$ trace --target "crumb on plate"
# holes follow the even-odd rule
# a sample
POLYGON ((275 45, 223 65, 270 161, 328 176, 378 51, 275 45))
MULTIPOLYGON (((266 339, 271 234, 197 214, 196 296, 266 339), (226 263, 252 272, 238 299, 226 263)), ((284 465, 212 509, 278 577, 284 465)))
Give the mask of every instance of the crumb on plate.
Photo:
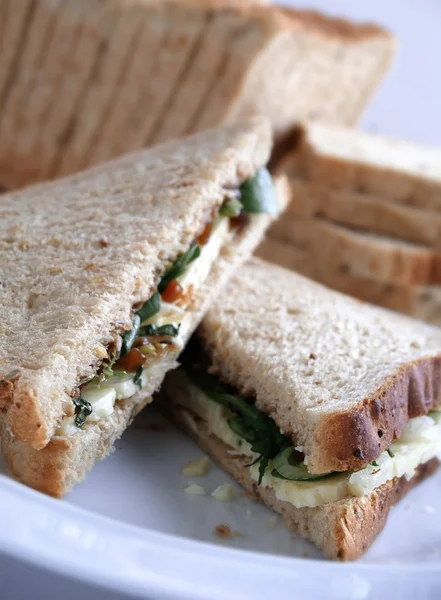
POLYGON ((201 486, 197 484, 193 483, 189 483, 189 485, 183 489, 184 492, 188 494, 194 495, 198 495, 203 496, 201 495, 206 495, 206 490, 201 486))
POLYGON ((232 536, 231 528, 227 525, 223 524, 218 524, 215 529, 215 535, 220 538, 225 539, 230 539, 232 536))
POLYGON ((208 456, 205 455, 193 460, 188 462, 182 467, 181 472, 183 475, 192 477, 193 476, 203 476, 207 474, 210 468, 210 462, 208 456))
POLYGON ((211 496, 218 501, 223 502, 229 502, 233 500, 235 496, 234 495, 232 484, 226 483, 220 485, 212 492, 211 496))

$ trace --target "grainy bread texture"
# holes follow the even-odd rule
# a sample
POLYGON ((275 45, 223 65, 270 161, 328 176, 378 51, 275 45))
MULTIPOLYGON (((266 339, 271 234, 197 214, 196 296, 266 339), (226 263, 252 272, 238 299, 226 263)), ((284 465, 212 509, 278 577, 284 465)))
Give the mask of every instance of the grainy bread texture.
POLYGON ((222 203, 229 187, 236 186, 249 177, 268 160, 271 144, 270 123, 257 117, 235 126, 208 131, 190 138, 131 155, 70 178, 1 196, 0 281, 0 397, 1 419, 17 439, 39 449, 47 445, 64 414, 72 408, 71 393, 82 379, 90 377, 117 329, 130 327, 132 306, 150 296, 166 266, 188 247, 222 203))
POLYGON ((441 285, 415 285, 407 286, 376 282, 371 279, 356 276, 349 274, 344 270, 333 270, 317 255, 288 243, 279 241, 268 237, 260 245, 256 252, 258 257, 295 271, 341 292, 361 299, 420 319, 436 326, 441 327, 441 285))
POLYGON ((441 283, 441 252, 422 246, 373 233, 353 229, 318 218, 302 217, 289 214, 274 224, 270 232, 272 238, 291 243, 296 246, 307 249, 314 255, 320 257, 325 267, 372 279, 378 282, 397 284, 441 283))
POLYGON ((293 170, 300 170, 303 177, 309 181, 325 184, 333 188, 367 192, 378 195, 391 202, 417 206, 431 210, 441 210, 441 149, 428 147, 336 126, 309 123, 301 128, 296 155, 297 168, 293 166, 293 170))
MULTIPOLYGON (((64 437, 54 436, 43 449, 38 450, 14 437, 5 422, 0 422, 0 437, 3 451, 11 471, 20 481, 42 492, 59 497, 63 496, 77 483, 82 480, 97 460, 104 458, 113 450, 113 444, 122 434, 137 413, 152 399, 151 395, 159 386, 166 371, 178 364, 174 361, 159 365, 155 371, 150 373, 150 385, 131 398, 117 402, 113 414, 94 423, 88 423, 74 435, 64 437)), ((223 249, 222 253, 214 265, 206 282, 201 286, 194 300, 195 308, 192 313, 192 330, 196 327, 203 315, 226 283, 232 272, 238 268, 252 253, 273 218, 268 215, 263 214, 258 216, 236 236, 231 244, 223 249)), ((286 207, 288 186, 284 179, 276 181, 280 209, 286 207)), ((189 330, 188 337, 192 334, 189 330)))
POLYGON ((17 8, 10 16, 7 0, 0 0, 0 5, 8 14, 6 25, 11 44, 0 50, 0 85, 5 80, 0 101, 0 185, 12 189, 30 183, 71 173, 106 159, 164 140, 259 113, 269 117, 279 137, 283 137, 298 117, 350 124, 354 123, 388 66, 394 51, 393 37, 380 28, 327 18, 307 11, 291 11, 243 0, 152 1, 144 0, 37 0, 16 0, 17 8))
POLYGON ((289 207, 289 213, 302 217, 315 217, 322 218, 358 229, 384 235, 414 243, 426 245, 439 250, 441 246, 441 213, 434 211, 392 203, 380 196, 361 192, 333 189, 324 184, 312 183, 293 177, 290 179, 292 190, 292 200, 289 207))
POLYGON ((345 561, 357 559, 368 549, 385 526, 390 509, 413 487, 432 474, 439 467, 439 463, 435 458, 420 466, 413 478, 408 482, 405 477, 395 479, 379 487, 369 495, 358 498, 350 498, 328 504, 315 508, 297 508, 276 498, 273 490, 259 486, 248 473, 249 458, 230 453, 228 447, 218 438, 210 433, 202 421, 194 421, 195 426, 191 425, 184 411, 177 406, 171 396, 163 398, 165 410, 175 424, 182 428, 205 451, 213 457, 218 464, 244 487, 248 495, 254 500, 263 502, 269 507, 281 514, 286 525, 296 533, 311 541, 322 550, 326 557, 345 561))
POLYGON ((257 407, 272 417, 284 434, 291 438, 294 444, 302 446, 308 459, 308 468, 313 474, 356 469, 374 459, 400 435, 410 418, 427 413, 432 407, 441 403, 441 334, 438 329, 419 322, 355 300, 279 267, 253 259, 230 282, 219 301, 211 307, 199 329, 198 334, 210 364, 219 377, 237 388, 241 394, 255 397, 257 407))

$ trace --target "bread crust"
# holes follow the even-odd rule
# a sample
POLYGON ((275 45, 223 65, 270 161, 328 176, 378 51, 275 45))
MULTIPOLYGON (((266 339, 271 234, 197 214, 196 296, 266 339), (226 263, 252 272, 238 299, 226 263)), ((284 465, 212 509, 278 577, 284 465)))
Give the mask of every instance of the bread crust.
POLYGON ((182 429, 228 473, 236 479, 245 489, 249 497, 256 501, 262 502, 282 516, 285 523, 291 530, 314 543, 327 558, 347 561, 356 559, 366 552, 384 527, 391 508, 413 487, 435 472, 439 465, 439 460, 433 459, 419 466, 413 478, 409 482, 405 477, 397 478, 380 486, 368 495, 358 498, 349 498, 314 508, 296 508, 291 504, 277 499, 273 490, 259 486, 248 472, 249 457, 230 454, 228 446, 215 436, 209 433, 205 424, 201 421, 194 421, 196 427, 191 426, 185 415, 185 410, 176 405, 168 394, 162 394, 161 405, 169 418, 182 429))
POLYGON ((389 235, 393 238, 429 246, 437 249, 441 248, 441 216, 434 212, 387 202, 380 196, 360 192, 330 189, 326 184, 310 183, 297 177, 291 177, 290 181, 294 198, 289 207, 289 213, 296 216, 321 218, 329 221, 351 226, 358 229, 384 235, 389 235))
POLYGON ((357 409, 322 417, 317 425, 316 435, 330 451, 333 457, 331 470, 342 471, 359 469, 379 456, 404 430, 410 418, 427 414, 431 409, 441 404, 441 355, 429 358, 423 358, 401 367, 382 384, 375 394, 365 399, 357 409))
POLYGON ((317 11, 311 10, 298 10, 290 8, 280 8, 279 10, 291 20, 299 23, 313 32, 322 36, 334 39, 338 39, 354 41, 363 41, 375 38, 385 38, 395 43, 395 39, 393 35, 382 27, 374 23, 356 23, 343 18, 331 17, 317 11))
POLYGON ((298 145, 296 149, 296 169, 307 181, 325 184, 332 189, 365 192, 382 197, 387 201, 422 208, 428 210, 439 211, 441 206, 441 180, 439 176, 441 161, 441 153, 439 149, 396 140, 375 134, 361 132, 327 124, 305 123, 299 126, 298 145))
POLYGON ((179 254, 187 249, 225 199, 225 187, 233 186, 250 177, 268 160, 271 142, 270 124, 261 118, 248 120, 241 125, 208 132, 128 156, 67 179, 2 196, 1 250, 0 331, 0 381, 10 378, 1 390, 1 418, 18 439, 40 450, 48 444, 65 412, 72 408, 71 394, 81 381, 94 375, 94 367, 103 356, 116 330, 130 327, 132 307, 149 297, 155 289, 160 274, 179 254), (118 237, 122 222, 125 236, 118 237), (12 382, 9 374, 18 371, 12 382))
POLYGON ((365 304, 327 289, 298 275, 275 266, 253 259, 232 279, 223 295, 208 312, 198 332, 210 366, 220 378, 237 388, 241 395, 254 397, 258 408, 272 417, 280 429, 294 444, 303 446, 310 472, 318 474, 359 468, 374 459, 400 435, 410 418, 423 415, 441 404, 441 337, 439 331, 424 324, 365 304))
POLYGON ((305 217, 289 214, 284 219, 275 223, 269 234, 273 238, 293 244, 319 256, 329 269, 342 271, 356 276, 365 277, 377 282, 389 283, 398 285, 435 284, 441 283, 441 251, 422 245, 418 245, 352 228, 319 218, 305 217))

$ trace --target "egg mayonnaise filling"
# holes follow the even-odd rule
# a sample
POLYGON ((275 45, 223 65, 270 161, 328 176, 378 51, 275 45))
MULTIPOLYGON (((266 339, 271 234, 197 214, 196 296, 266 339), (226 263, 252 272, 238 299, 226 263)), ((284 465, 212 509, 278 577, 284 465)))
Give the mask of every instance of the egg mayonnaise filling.
POLYGON ((248 467, 251 477, 261 486, 272 489, 278 499, 289 503, 297 508, 314 507, 351 497, 359 497, 367 495, 376 488, 396 478, 411 479, 419 466, 434 458, 441 460, 441 411, 434 410, 427 415, 410 419, 405 429, 399 438, 391 444, 390 448, 379 455, 376 460, 357 471, 330 474, 324 477, 319 476, 309 481, 296 481, 274 476, 274 463, 270 459, 262 477, 259 476, 259 463, 252 464, 260 456, 251 450, 250 444, 234 432, 230 425, 234 412, 229 408, 210 398, 207 393, 193 382, 182 368, 173 373, 173 389, 169 392, 173 398, 173 402, 183 410, 187 424, 197 432, 200 421, 204 422, 206 429, 228 446, 230 454, 249 457, 248 467))

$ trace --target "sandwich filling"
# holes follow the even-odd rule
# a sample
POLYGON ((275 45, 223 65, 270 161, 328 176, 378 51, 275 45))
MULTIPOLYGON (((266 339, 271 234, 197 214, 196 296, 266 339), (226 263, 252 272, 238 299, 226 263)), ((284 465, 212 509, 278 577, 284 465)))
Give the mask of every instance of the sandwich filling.
POLYGON ((309 473, 302 447, 295 447, 280 431, 273 419, 259 411, 249 399, 242 398, 231 388, 205 372, 184 367, 173 374, 173 387, 168 393, 173 399, 174 404, 181 408, 187 425, 195 431, 199 431, 202 423, 208 433, 215 436, 227 446, 230 454, 248 458, 246 467, 251 477, 261 486, 272 489, 279 500, 287 502, 298 508, 319 506, 350 497, 361 497, 369 494, 376 488, 396 478, 405 477, 411 480, 418 466, 436 457, 441 460, 441 410, 434 410, 427 415, 411 419, 400 437, 374 461, 357 471, 319 475, 309 473))
POLYGON ((223 248, 230 244, 237 233, 258 217, 258 213, 276 214, 278 209, 275 193, 270 174, 265 168, 260 168, 252 179, 246 181, 236 190, 231 191, 213 220, 209 222, 187 251, 168 267, 159 280, 156 291, 141 307, 134 309, 132 328, 116 335, 115 345, 107 351, 108 356, 98 368, 95 376, 81 385, 74 395, 72 415, 65 416, 55 434, 60 436, 73 435, 86 425, 107 417, 113 413, 116 402, 130 398, 148 385, 151 380, 161 373, 178 366, 176 359, 183 347, 193 325, 192 309, 194 292, 198 290, 208 277, 223 248))

